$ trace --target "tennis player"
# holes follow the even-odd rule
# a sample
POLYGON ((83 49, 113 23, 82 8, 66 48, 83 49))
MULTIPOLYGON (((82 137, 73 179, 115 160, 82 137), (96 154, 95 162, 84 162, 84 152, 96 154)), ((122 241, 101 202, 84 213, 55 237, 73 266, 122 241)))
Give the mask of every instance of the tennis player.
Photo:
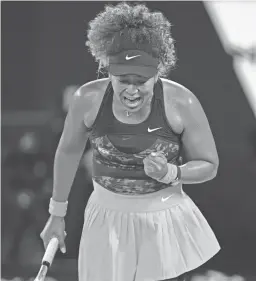
POLYGON ((202 265, 216 254, 221 248, 211 228, 198 208, 182 188, 182 184, 197 184, 212 180, 216 176, 219 162, 214 139, 206 116, 199 101, 193 93, 182 85, 164 78, 175 65, 176 60, 173 39, 170 31, 171 25, 161 12, 152 12, 143 4, 118 3, 114 6, 109 5, 89 23, 87 47, 99 63, 99 71, 107 69, 108 77, 89 82, 78 89, 75 95, 66 118, 62 135, 56 152, 54 164, 54 185, 49 207, 50 217, 41 235, 46 247, 52 235, 60 239, 60 249, 65 253, 65 215, 67 210, 69 193, 88 137, 93 148, 93 170, 92 175, 94 190, 89 199, 84 215, 84 225, 80 245, 78 270, 80 281, 136 281, 185 280, 186 273, 202 265), (185 163, 179 163, 182 147, 184 149, 185 163))

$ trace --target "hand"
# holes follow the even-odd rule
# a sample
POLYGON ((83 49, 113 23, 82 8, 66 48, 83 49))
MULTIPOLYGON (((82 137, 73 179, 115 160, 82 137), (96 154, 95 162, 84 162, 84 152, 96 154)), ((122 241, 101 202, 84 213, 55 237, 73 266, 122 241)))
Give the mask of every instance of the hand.
POLYGON ((152 178, 156 180, 158 180, 162 178, 166 175, 168 171, 167 160, 165 156, 160 152, 155 152, 157 153, 152 153, 143 160, 144 166, 144 170, 146 174, 147 175, 152 178))
POLYGON ((65 223, 64 218, 55 216, 50 216, 43 230, 40 235, 43 241, 45 249, 46 249, 48 244, 53 237, 57 237, 59 241, 59 247, 62 253, 65 253, 66 251, 66 247, 64 241, 66 236, 65 227, 65 223))

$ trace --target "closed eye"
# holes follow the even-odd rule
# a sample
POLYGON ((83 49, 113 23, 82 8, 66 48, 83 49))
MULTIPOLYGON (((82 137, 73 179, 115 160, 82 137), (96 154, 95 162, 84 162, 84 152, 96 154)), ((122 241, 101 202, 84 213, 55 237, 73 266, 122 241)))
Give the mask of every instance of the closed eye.
POLYGON ((126 85, 130 85, 141 86, 145 84, 145 83, 149 80, 144 77, 136 75, 137 76, 125 75, 120 75, 118 79, 119 83, 126 85))
POLYGON ((141 86, 145 84, 145 82, 134 82, 132 83, 128 81, 120 81, 119 79, 119 83, 123 84, 124 85, 130 85, 141 86))

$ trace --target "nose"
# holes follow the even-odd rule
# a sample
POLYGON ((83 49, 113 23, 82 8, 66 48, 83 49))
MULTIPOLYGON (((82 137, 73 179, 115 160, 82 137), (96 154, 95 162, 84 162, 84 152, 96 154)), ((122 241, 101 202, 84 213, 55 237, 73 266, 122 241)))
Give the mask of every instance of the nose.
POLYGON ((139 92, 138 91, 138 90, 136 86, 134 85, 129 85, 126 90, 126 92, 130 95, 134 95, 139 92))

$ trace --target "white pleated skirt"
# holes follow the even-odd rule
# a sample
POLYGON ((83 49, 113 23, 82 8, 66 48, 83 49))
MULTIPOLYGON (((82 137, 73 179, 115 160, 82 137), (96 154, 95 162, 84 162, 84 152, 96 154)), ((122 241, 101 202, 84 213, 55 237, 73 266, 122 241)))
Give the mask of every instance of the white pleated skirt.
POLYGON ((198 208, 190 198, 182 189, 182 185, 167 188, 151 194, 143 195, 122 195, 111 192, 94 182, 94 190, 85 209, 83 230, 80 244, 78 270, 79 274, 79 281, 155 281, 174 278, 198 267, 215 255, 221 249, 218 242, 208 223, 198 208))

